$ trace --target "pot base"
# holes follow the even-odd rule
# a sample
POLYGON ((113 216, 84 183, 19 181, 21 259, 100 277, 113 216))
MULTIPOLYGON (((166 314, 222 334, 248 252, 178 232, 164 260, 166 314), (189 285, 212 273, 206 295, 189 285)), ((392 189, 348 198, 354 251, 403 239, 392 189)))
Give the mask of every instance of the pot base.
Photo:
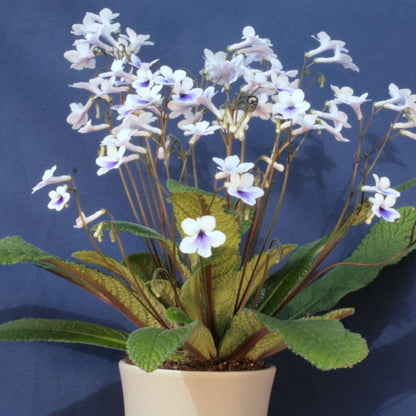
POLYGON ((249 371, 223 371, 219 372, 201 371, 186 371, 158 369, 151 373, 147 373, 139 368, 122 360, 119 364, 122 384, 125 410, 125 416, 230 416, 267 416, 270 394, 276 369, 273 365, 266 369, 249 371))

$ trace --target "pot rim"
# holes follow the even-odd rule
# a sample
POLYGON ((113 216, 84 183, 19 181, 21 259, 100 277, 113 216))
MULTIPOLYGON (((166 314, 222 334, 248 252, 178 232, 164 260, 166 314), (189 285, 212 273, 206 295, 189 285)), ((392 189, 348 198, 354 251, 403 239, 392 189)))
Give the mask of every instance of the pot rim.
POLYGON ((217 375, 221 375, 225 376, 227 375, 246 374, 246 375, 251 374, 255 375, 255 374, 267 372, 276 372, 276 366, 268 363, 270 366, 262 369, 254 370, 245 370, 223 371, 207 371, 171 369, 167 369, 159 368, 151 372, 147 372, 142 369, 134 364, 130 363, 125 359, 121 359, 119 362, 119 366, 129 370, 127 371, 136 371, 143 372, 149 375, 155 373, 172 374, 176 373, 197 374, 217 375))

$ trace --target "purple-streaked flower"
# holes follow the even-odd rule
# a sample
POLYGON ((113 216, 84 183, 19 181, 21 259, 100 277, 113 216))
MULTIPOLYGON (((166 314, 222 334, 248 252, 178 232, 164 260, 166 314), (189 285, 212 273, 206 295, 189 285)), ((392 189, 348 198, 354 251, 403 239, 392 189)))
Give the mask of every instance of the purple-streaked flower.
POLYGON ((227 193, 231 196, 236 197, 240 199, 245 203, 252 206, 256 203, 256 199, 263 196, 265 192, 259 187, 253 186, 254 180, 254 175, 247 173, 239 174, 235 173, 230 176, 229 182, 224 183, 227 189, 227 193))
POLYGON ((44 175, 43 173, 42 180, 32 189, 32 193, 33 193, 46 186, 63 182, 70 181, 72 180, 71 176, 68 175, 54 176, 54 173, 57 167, 56 168, 56 165, 49 169, 45 170, 44 175))
POLYGON ((401 111, 415 104, 416 99, 416 95, 411 93, 411 89, 400 89, 393 83, 389 83, 389 93, 391 98, 381 101, 374 103, 374 107, 382 107, 396 111, 401 111))
POLYGON ((300 114, 304 114, 310 107, 310 103, 304 100, 305 96, 303 91, 301 89, 297 89, 292 92, 284 91, 279 92, 277 99, 279 101, 274 104, 272 110, 274 115, 281 119, 286 120, 288 119, 293 120, 297 118, 300 114))
POLYGON ((360 188, 364 192, 370 192, 379 193, 387 196, 390 195, 396 198, 400 196, 400 192, 390 187, 391 185, 389 178, 384 176, 385 177, 380 177, 376 174, 373 174, 373 175, 375 182, 375 186, 371 186, 365 185, 360 188))
POLYGON ((116 119, 122 119, 131 114, 139 113, 147 107, 156 106, 161 103, 162 97, 159 92, 162 86, 158 85, 151 88, 139 88, 136 90, 137 94, 128 94, 123 104, 114 106, 113 107, 118 113, 120 115, 116 119))
POLYGON ((332 40, 326 32, 322 31, 315 35, 311 36, 320 43, 320 46, 305 53, 306 57, 312 57, 329 50, 334 50, 338 49, 343 52, 348 52, 348 50, 344 48, 346 42, 339 40, 332 40))
POLYGON ((362 120, 363 116, 360 108, 361 104, 368 100, 367 99, 368 93, 365 93, 360 96, 353 96, 354 92, 353 89, 347 86, 340 88, 331 84, 331 87, 335 94, 335 99, 331 100, 330 103, 339 104, 345 104, 351 106, 358 118, 358 120, 362 120))
POLYGON ((225 243, 226 238, 225 234, 215 229, 216 225, 216 220, 214 216, 206 215, 195 219, 187 218, 182 221, 181 226, 186 236, 182 240, 179 247, 181 252, 187 254, 196 253, 202 257, 206 258, 212 255, 211 247, 218 247, 225 243))
POLYGON ((110 145, 106 147, 107 149, 107 155, 96 158, 96 164, 101 167, 97 170, 97 175, 101 176, 111 170, 119 168, 122 164, 139 158, 139 154, 133 154, 128 156, 124 156, 125 150, 127 149, 123 146, 119 148, 110 145))
POLYGON ((75 221, 75 225, 72 227, 79 229, 84 227, 84 223, 86 225, 94 221, 106 213, 106 209, 101 209, 87 217, 85 215, 82 211, 81 215, 77 217, 75 221))
POLYGON ((65 206, 70 198, 70 194, 67 192, 68 186, 65 184, 66 185, 58 186, 56 190, 50 191, 49 194, 48 194, 51 200, 48 205, 48 209, 53 209, 57 211, 61 211, 65 206))
POLYGON ((201 121, 194 124, 187 124, 182 127, 184 131, 184 135, 188 136, 189 135, 193 135, 189 141, 191 145, 196 143, 196 142, 201 136, 210 135, 214 134, 215 131, 221 128, 221 126, 213 126, 207 121, 201 121))
POLYGON ((186 72, 181 69, 173 71, 170 67, 166 65, 162 65, 159 70, 155 74, 154 78, 154 82, 159 84, 166 85, 174 85, 180 83, 186 76, 186 72))
POLYGON ((394 220, 400 217, 400 213, 392 207, 396 203, 396 198, 392 195, 383 196, 381 193, 375 193, 374 197, 370 197, 369 200, 372 204, 372 211, 377 217, 382 218, 389 222, 394 222, 394 220))
POLYGON ((240 158, 236 155, 232 155, 223 159, 215 157, 214 156, 212 160, 217 164, 220 171, 216 173, 215 178, 220 179, 226 178, 234 174, 239 174, 247 172, 254 167, 254 163, 246 162, 240 164, 240 158))

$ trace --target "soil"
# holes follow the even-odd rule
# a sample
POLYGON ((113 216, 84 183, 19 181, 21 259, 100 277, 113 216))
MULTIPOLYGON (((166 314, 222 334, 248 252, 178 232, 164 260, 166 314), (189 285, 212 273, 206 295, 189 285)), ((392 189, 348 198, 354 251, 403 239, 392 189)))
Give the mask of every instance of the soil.
POLYGON ((203 362, 198 361, 189 359, 184 361, 179 362, 173 361, 168 361, 163 364, 160 368, 167 369, 182 370, 187 371, 239 371, 258 370, 268 368, 270 364, 260 361, 255 361, 246 359, 240 360, 233 360, 225 361, 211 360, 203 362))

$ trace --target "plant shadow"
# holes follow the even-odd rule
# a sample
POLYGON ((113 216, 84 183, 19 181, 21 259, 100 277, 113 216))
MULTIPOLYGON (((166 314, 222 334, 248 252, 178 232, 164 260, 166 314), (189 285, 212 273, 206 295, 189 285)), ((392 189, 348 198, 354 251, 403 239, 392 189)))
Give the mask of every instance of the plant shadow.
POLYGON ((75 415, 80 416, 120 416, 124 415, 123 400, 121 386, 119 382, 106 385, 96 392, 64 408, 49 414, 48 416, 71 416, 75 415))

